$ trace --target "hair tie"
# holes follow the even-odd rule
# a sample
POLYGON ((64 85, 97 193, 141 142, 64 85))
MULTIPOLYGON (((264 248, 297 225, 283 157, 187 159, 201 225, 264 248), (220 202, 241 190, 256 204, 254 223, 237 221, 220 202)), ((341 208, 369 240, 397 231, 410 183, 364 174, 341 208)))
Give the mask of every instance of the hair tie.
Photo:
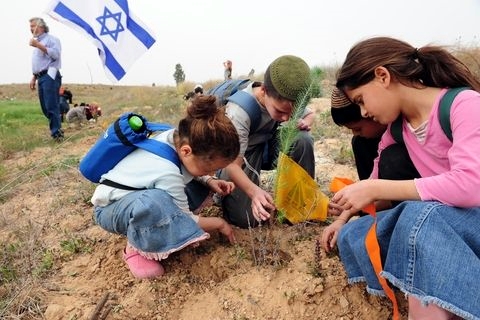
POLYGON ((419 49, 417 48, 415 48, 412 54, 412 59, 414 60, 418 60, 419 58, 419 49))

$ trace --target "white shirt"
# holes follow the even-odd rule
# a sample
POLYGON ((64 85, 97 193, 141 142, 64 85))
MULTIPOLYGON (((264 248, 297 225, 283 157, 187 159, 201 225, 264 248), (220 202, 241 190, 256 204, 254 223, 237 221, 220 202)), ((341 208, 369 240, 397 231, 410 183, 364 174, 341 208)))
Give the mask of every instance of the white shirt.
MULTIPOLYGON (((107 179, 118 183, 137 188, 157 188, 165 191, 172 197, 175 204, 192 217, 198 223, 198 218, 189 209, 188 200, 185 191, 185 187, 194 177, 182 166, 181 172, 175 163, 145 150, 138 148, 129 154, 123 159, 112 169, 102 176, 102 180, 107 179)), ((106 206, 111 203, 134 191, 115 188, 101 184, 97 187, 90 201, 96 206, 106 206)), ((174 148, 173 139, 174 128, 157 135, 151 138, 160 141, 165 142, 174 148)))

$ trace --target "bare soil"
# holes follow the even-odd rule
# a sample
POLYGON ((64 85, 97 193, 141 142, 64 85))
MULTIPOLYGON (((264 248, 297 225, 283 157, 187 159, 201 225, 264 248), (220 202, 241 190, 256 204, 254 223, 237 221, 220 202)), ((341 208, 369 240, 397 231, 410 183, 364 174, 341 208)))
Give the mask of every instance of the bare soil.
MULTIPOLYGON (((9 168, 25 181, 15 186, 6 202, 0 204, 0 242, 6 246, 20 242, 35 249, 18 262, 31 272, 32 276, 16 282, 16 289, 6 285, 0 289, 0 319, 145 319, 184 320, 207 319, 236 320, 273 319, 277 320, 320 319, 324 320, 351 319, 390 319, 392 310, 390 302, 385 298, 374 297, 366 294, 364 285, 348 285, 343 267, 336 254, 327 255, 320 249, 316 240, 326 225, 324 222, 304 223, 296 225, 274 224, 251 230, 235 229, 238 244, 230 245, 215 232, 197 248, 188 248, 171 256, 163 262, 166 272, 163 277, 153 280, 138 280, 131 275, 122 259, 126 238, 108 233, 95 224, 92 218, 92 207, 89 200, 95 186, 84 179, 74 165, 69 164, 68 159, 81 157, 96 140, 91 137, 70 140, 82 130, 102 130, 100 123, 91 123, 81 128, 65 127, 66 140, 60 144, 47 143, 28 153, 16 153, 4 161, 4 167, 9 168), (34 172, 24 170, 32 164, 36 164, 34 172)), ((344 164, 336 163, 340 147, 349 143, 349 133, 339 130, 338 138, 329 139, 321 138, 316 141, 316 168, 319 187, 327 194, 329 181, 336 175, 356 179, 356 173, 351 161, 344 164)), ((320 115, 329 107, 329 99, 316 99, 314 105, 320 115)), ((222 214, 217 207, 208 207, 201 214, 222 214)), ((402 315, 406 318, 405 305, 400 295, 402 315)))

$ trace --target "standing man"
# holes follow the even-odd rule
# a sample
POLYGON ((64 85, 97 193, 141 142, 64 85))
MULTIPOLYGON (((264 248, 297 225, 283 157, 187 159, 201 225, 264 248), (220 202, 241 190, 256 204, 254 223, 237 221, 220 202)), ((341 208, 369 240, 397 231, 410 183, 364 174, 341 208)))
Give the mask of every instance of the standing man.
POLYGON ((232 79, 232 62, 231 60, 227 60, 223 62, 224 70, 224 80, 227 80, 232 79))
POLYGON ((64 136, 61 124, 59 98, 59 90, 61 86, 61 76, 59 71, 61 67, 61 44, 59 39, 49 34, 49 29, 43 18, 35 17, 29 20, 30 24, 30 30, 33 36, 29 43, 34 49, 32 55, 32 70, 33 76, 30 82, 30 89, 34 91, 38 80, 38 94, 41 107, 43 114, 48 118, 51 137, 58 142, 62 141, 64 136))

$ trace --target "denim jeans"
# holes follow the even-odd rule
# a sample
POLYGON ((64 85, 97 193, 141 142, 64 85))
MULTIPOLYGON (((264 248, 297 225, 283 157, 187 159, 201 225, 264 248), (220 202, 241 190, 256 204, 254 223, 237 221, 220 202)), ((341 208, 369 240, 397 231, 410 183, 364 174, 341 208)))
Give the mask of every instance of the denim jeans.
MULTIPOLYGON (((384 270, 381 275, 403 292, 419 299, 424 303, 434 303, 465 319, 480 319, 480 208, 459 208, 447 206, 435 201, 404 201, 394 208, 377 213, 377 234, 384 270)), ((340 256, 346 270, 350 283, 365 281, 369 292, 375 294, 383 294, 365 248, 365 236, 373 221, 372 216, 364 216, 345 225, 341 230, 338 241, 340 256)))
POLYGON ((59 72, 57 72, 56 78, 52 79, 48 74, 44 74, 44 75, 38 78, 38 94, 42 112, 49 121, 49 126, 52 137, 56 137, 60 134, 61 124, 61 120, 59 98, 59 91, 61 84, 61 76, 59 72))
POLYGON ((104 229, 110 232, 127 236, 129 243, 145 253, 168 253, 179 250, 196 239, 203 238, 207 235, 190 216, 178 207, 168 193, 159 189, 147 189, 133 192, 112 203, 105 207, 95 207, 94 212, 96 222, 104 229))

